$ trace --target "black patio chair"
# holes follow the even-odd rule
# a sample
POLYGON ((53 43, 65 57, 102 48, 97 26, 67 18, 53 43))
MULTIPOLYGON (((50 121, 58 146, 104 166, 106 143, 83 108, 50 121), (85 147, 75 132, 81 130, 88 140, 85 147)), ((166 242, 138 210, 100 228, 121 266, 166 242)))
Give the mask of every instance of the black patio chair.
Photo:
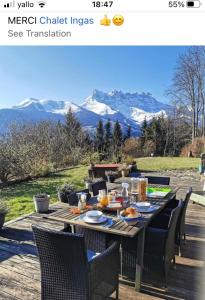
POLYGON ((167 275, 170 268, 172 264, 175 265, 175 232, 178 218, 182 208, 182 203, 183 202, 179 201, 178 206, 172 210, 171 214, 167 215, 157 216, 156 219, 158 218, 158 224, 163 224, 163 225, 156 227, 154 221, 150 223, 146 231, 145 238, 144 261, 144 270, 149 273, 153 274, 155 278, 161 280, 164 284, 165 288, 167 284, 167 275), (163 218, 162 222, 160 222, 159 218, 163 218))
POLYGON ((129 177, 133 178, 137 178, 141 176, 141 173, 137 172, 131 172, 130 174, 129 172, 129 177))
MULTIPOLYGON (((192 191, 192 187, 190 187, 187 191, 184 201, 182 201, 182 207, 178 220, 176 228, 175 241, 176 245, 178 246, 179 252, 179 256, 181 256, 181 248, 183 239, 184 241, 186 240, 185 225, 185 219, 187 207, 191 196, 192 191)), ((177 207, 179 202, 180 201, 176 199, 172 199, 167 205, 163 211, 159 215, 166 214, 170 215, 173 208, 177 207)))
POLYGON ((40 260, 41 274, 41 300, 84 300, 105 299, 115 291, 116 291, 116 299, 118 299, 118 295, 119 281, 118 276, 120 263, 119 254, 119 244, 115 242, 100 255, 86 249, 84 239, 82 235, 53 231, 32 225, 32 226, 40 260))
POLYGON ((146 176, 144 177, 148 179, 148 184, 152 184, 165 185, 169 185, 170 183, 170 177, 166 177, 150 176, 146 176))
POLYGON ((91 184, 91 189, 94 197, 95 196, 99 194, 99 190, 103 190, 103 189, 107 190, 106 181, 104 180, 100 180, 102 181, 93 182, 95 183, 91 184))
POLYGON ((89 192, 89 189, 83 189, 72 193, 68 193, 67 192, 66 197, 62 198, 62 200, 61 201, 65 203, 67 203, 71 205, 76 206, 78 205, 78 198, 77 193, 78 193, 82 192, 87 194, 87 201, 89 200, 91 196, 89 192))

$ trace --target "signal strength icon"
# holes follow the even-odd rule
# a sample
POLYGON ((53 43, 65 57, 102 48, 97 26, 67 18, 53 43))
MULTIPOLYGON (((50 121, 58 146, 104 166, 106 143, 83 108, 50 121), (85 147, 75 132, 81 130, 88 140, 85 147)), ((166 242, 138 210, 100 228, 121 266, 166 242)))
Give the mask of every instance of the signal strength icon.
POLYGON ((15 7, 15 1, 14 1, 4 4, 4 8, 11 8, 15 7))
POLYGON ((45 1, 41 1, 37 3, 39 4, 38 5, 42 8, 46 5, 46 2, 45 1))

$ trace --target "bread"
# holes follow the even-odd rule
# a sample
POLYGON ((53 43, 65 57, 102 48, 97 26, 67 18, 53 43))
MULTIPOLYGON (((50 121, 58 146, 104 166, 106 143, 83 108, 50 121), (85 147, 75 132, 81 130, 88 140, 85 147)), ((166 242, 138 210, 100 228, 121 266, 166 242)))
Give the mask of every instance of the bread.
POLYGON ((131 214, 135 214, 136 213, 136 209, 132 207, 128 207, 126 210, 126 214, 129 214, 127 215, 131 214))
POLYGON ((135 213, 127 215, 128 218, 136 218, 138 215, 136 211, 135 213))
POLYGON ((138 213, 135 208, 130 207, 128 208, 124 210, 123 210, 121 214, 122 214, 122 216, 130 218, 134 218, 138 217, 138 213))

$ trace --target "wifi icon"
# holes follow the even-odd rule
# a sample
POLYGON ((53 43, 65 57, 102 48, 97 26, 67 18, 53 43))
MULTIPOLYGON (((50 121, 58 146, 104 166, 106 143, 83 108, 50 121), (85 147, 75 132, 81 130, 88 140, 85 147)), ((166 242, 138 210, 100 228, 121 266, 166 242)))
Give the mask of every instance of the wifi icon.
POLYGON ((37 3, 39 4, 38 5, 42 8, 46 5, 46 2, 45 1, 41 1, 37 3))

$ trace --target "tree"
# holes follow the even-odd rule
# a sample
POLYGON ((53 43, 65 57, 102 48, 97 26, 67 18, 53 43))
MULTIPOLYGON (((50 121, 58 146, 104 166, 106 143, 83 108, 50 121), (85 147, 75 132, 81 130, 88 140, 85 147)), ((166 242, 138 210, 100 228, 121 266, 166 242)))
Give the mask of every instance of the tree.
POLYGON ((176 104, 178 105, 186 107, 186 115, 189 116, 189 110, 191 110, 192 142, 195 137, 201 134, 199 128, 202 124, 202 135, 205 135, 205 76, 205 47, 190 47, 187 52, 179 57, 176 67, 172 85, 168 92, 168 95, 171 95, 176 104))
POLYGON ((113 135, 113 144, 114 154, 118 161, 120 160, 121 149, 122 141, 122 132, 121 127, 118 121, 117 120, 114 126, 113 135))
POLYGON ((127 129, 126 136, 125 135, 125 140, 128 139, 132 138, 131 137, 131 126, 129 125, 127 129))
POLYGON ((71 108, 72 107, 70 107, 66 115, 65 130, 66 130, 68 135, 71 136, 72 136, 72 135, 77 133, 77 134, 82 130, 80 122, 78 121, 73 112, 71 108))
POLYGON ((67 152, 68 154, 67 156, 68 162, 66 163, 75 164, 79 163, 82 157, 85 153, 86 141, 86 135, 83 130, 80 123, 73 113, 71 108, 69 108, 69 110, 66 116, 66 122, 64 127, 66 135, 67 147, 67 152))
POLYGON ((140 138, 141 142, 141 146, 143 147, 146 142, 148 138, 149 130, 148 122, 147 122, 146 118, 145 118, 141 126, 141 140, 140 138))
POLYGON ((96 131, 96 144, 98 152, 102 155, 100 156, 103 157, 104 147, 104 129, 102 120, 99 120, 96 131))
POLYGON ((104 144, 104 150, 106 154, 107 158, 109 158, 111 154, 112 138, 112 132, 111 123, 109 119, 105 125, 104 129, 105 133, 104 144))

